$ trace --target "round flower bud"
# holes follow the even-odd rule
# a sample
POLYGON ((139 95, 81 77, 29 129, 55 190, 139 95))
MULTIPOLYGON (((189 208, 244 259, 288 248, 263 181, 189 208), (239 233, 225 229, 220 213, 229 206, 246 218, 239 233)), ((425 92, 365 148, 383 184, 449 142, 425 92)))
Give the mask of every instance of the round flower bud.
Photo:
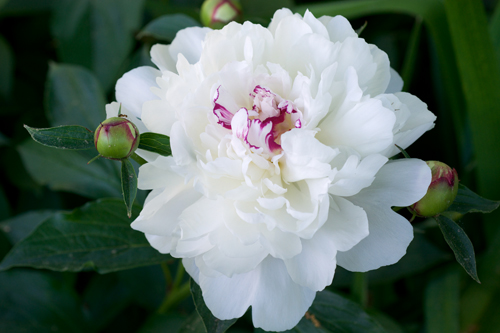
POLYGON ((242 10, 240 2, 237 0, 205 0, 201 8, 201 21, 203 25, 209 27, 213 29, 220 29, 228 23, 232 21, 236 21, 241 18, 242 10))
POLYGON ((426 194, 422 199, 407 208, 414 214, 421 217, 430 217, 435 216, 445 211, 452 203, 457 195, 459 180, 456 170, 441 162, 437 161, 428 161, 427 164, 431 169, 432 175, 432 179, 426 194))
POLYGON ((96 130, 94 136, 94 140, 95 146, 101 156, 109 159, 120 160, 129 157, 138 147, 140 138, 138 129, 134 124, 125 118, 117 117, 113 117, 107 119, 100 124, 96 130))

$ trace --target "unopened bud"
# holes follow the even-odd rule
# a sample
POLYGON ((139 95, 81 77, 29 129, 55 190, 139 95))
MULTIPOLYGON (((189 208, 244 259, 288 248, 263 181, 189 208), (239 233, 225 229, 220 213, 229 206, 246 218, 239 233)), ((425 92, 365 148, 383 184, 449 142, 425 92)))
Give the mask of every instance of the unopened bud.
POLYGON ((242 10, 240 2, 237 0, 205 0, 201 8, 201 21, 203 25, 214 29, 220 29, 228 23, 232 21, 236 21, 241 18, 242 10))
POLYGON ((435 216, 445 211, 452 203, 457 195, 459 182, 458 175, 455 169, 441 162, 435 161, 428 161, 427 164, 431 169, 432 175, 431 183, 425 196, 416 203, 407 208, 414 214, 421 217, 430 217, 435 216))
POLYGON ((94 140, 95 146, 101 156, 109 159, 120 160, 129 157, 138 147, 140 138, 138 129, 134 124, 125 118, 117 117, 113 117, 107 119, 100 124, 96 130, 94 136, 94 140))

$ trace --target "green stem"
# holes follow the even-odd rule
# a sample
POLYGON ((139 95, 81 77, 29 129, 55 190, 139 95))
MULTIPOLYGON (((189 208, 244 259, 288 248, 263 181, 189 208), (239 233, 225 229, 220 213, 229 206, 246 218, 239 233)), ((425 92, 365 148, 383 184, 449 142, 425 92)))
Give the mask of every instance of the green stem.
POLYGON ((185 270, 183 265, 182 262, 179 262, 174 282, 173 283, 173 289, 177 289, 180 285, 184 276, 185 270))
POLYGON ((135 153, 133 153, 130 157, 140 165, 146 164, 148 162, 142 158, 135 153))
POLYGON ((167 289, 171 288, 173 281, 171 273, 166 262, 162 262, 161 265, 162 270, 166 281, 167 289))
POLYGON ((179 288, 175 288, 171 290, 165 298, 160 306, 157 311, 159 314, 163 314, 167 312, 175 305, 179 302, 188 297, 190 293, 190 285, 189 280, 182 285, 179 288))
POLYGON ((355 272, 354 275, 354 280, 352 286, 351 291, 353 298, 357 301, 364 307, 366 307, 368 302, 368 288, 366 274, 361 272, 355 272))

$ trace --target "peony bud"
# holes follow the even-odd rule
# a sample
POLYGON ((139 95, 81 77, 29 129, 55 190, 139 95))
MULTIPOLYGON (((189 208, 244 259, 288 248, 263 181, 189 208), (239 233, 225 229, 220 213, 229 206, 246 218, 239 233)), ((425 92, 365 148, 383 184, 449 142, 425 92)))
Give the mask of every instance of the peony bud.
POLYGON ((109 159, 120 160, 129 157, 138 147, 140 138, 138 129, 134 124, 125 118, 117 117, 112 117, 102 122, 95 131, 94 138, 95 146, 101 156, 109 159))
POLYGON ((414 214, 421 217, 428 217, 435 216, 445 211, 452 203, 457 195, 459 182, 458 175, 455 169, 441 162, 435 161, 428 161, 427 164, 431 169, 432 175, 432 179, 428 189, 426 195, 416 203, 407 208, 414 214))
POLYGON ((232 21, 235 21, 241 18, 242 10, 241 6, 238 0, 205 0, 201 8, 201 22, 206 26, 215 29, 220 29, 228 23, 232 21))

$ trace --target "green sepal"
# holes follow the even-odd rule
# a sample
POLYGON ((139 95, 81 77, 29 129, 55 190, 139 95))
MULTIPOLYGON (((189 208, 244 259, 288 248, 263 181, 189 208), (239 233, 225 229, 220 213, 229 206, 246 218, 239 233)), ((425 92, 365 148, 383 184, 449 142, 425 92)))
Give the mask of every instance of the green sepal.
POLYGON ((133 203, 135 199, 137 191, 137 177, 133 166, 128 159, 121 160, 122 165, 121 170, 121 181, 123 197, 127 210, 127 216, 130 218, 132 215, 132 209, 133 203))
POLYGON ((462 228, 455 222, 449 218, 443 215, 440 215, 435 218, 446 241, 454 253, 456 260, 476 282, 480 283, 477 273, 475 254, 472 243, 462 228))
POLYGON ((171 155, 170 140, 168 136, 151 132, 141 133, 140 138, 139 149, 141 149, 152 152, 157 153, 163 156, 167 156, 171 155))
POLYGON ((75 125, 54 127, 50 128, 34 128, 24 125, 27 130, 33 139, 35 141, 43 145, 55 148, 61 149, 82 150, 94 148, 94 136, 93 132, 82 126, 75 125))
POLYGON ((402 148, 399 146, 395 144, 396 147, 398 148, 405 158, 410 158, 409 154, 402 148))

